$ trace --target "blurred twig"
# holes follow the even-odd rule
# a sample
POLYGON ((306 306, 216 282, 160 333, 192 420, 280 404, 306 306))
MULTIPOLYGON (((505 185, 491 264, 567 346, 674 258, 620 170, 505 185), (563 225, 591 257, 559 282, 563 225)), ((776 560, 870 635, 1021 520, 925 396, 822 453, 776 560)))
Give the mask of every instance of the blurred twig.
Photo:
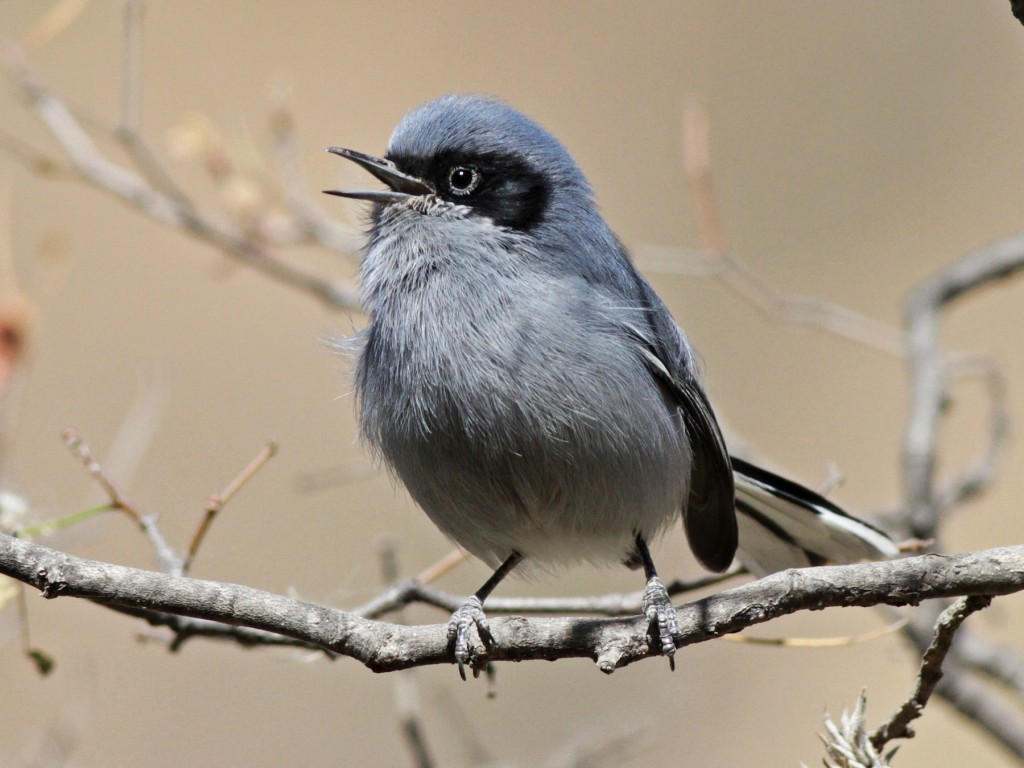
MULTIPOLYGON (((193 204, 172 182, 135 132, 138 117, 132 116, 109 138, 122 141, 145 173, 143 177, 105 157, 82 124, 60 98, 46 89, 31 75, 24 48, 8 40, 0 40, 0 68, 61 147, 75 178, 113 195, 151 218, 188 234, 215 247, 234 259, 272 278, 313 296, 331 308, 351 310, 359 307, 358 290, 349 281, 329 280, 284 260, 277 251, 279 245, 270 238, 274 228, 261 229, 258 239, 250 228, 223 220, 193 204)), ((340 225, 330 226, 305 227, 311 238, 325 248, 340 250, 347 257, 354 256, 356 237, 342 237, 340 225)), ((30 168, 38 168, 41 155, 8 138, 0 144, 0 149, 15 150, 11 156, 28 163, 30 168)), ((133 86, 126 86, 126 111, 131 111, 130 99, 137 97, 133 86)), ((136 66, 129 62, 125 67, 126 77, 135 78, 136 66)), ((126 24, 130 36, 136 34, 137 22, 126 24)), ((43 167, 54 167, 48 161, 43 167)))
MULTIPOLYGON (((1017 234, 1003 239, 963 256, 948 267, 922 281, 907 297, 904 311, 907 330, 911 413, 904 435, 903 456, 904 498, 912 535, 923 539, 936 538, 943 505, 934 478, 940 425, 948 392, 951 368, 943 357, 939 342, 939 314, 956 300, 991 283, 1009 278, 1024 268, 1024 234, 1017 234)), ((980 472, 976 467, 971 473, 971 486, 990 476, 990 469, 1004 442, 1005 424, 991 429, 990 446, 985 453, 989 458, 980 472)), ((994 383, 992 392, 1001 393, 1001 383, 994 383)), ((956 498, 957 492, 945 496, 956 498)))
MULTIPOLYGON (((395 677, 394 686, 396 712, 400 723, 403 737, 412 757, 416 768, 432 768, 435 764, 427 744, 425 731, 422 722, 422 716, 418 686, 412 669, 401 670, 395 677)), ((387 540, 381 543, 380 551, 382 579, 386 587, 396 583, 400 572, 393 543, 387 540)), ((399 611, 396 618, 400 623, 404 623, 404 615, 399 611)))
POLYGON ((771 318, 789 323, 816 326, 832 334, 850 339, 896 356, 903 355, 903 334, 897 329, 838 305, 807 297, 785 294, 757 276, 739 260, 729 253, 725 231, 714 190, 708 118, 701 101, 694 96, 684 104, 683 121, 683 141, 684 169, 689 186, 699 250, 697 256, 711 270, 711 274, 771 318))

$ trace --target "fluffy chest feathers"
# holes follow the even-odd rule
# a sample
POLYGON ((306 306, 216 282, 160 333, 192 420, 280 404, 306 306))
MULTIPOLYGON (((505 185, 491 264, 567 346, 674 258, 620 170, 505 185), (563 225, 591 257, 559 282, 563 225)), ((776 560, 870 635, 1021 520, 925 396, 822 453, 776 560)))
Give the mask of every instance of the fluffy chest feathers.
POLYGON ((622 323, 623 312, 583 277, 552 275, 523 241, 496 227, 481 231, 479 222, 418 216, 389 225, 386 236, 373 241, 363 267, 365 301, 370 320, 356 373, 362 433, 405 483, 416 500, 445 532, 488 562, 498 562, 515 549, 541 562, 569 559, 610 560, 626 555, 636 529, 653 535, 678 515, 688 479, 688 450, 681 418, 649 371, 634 335, 622 323), (623 525, 620 518, 627 508, 637 525, 623 525), (566 549, 564 535, 578 536, 578 546, 566 549), (423 225, 433 226, 429 238, 416 230, 423 225))

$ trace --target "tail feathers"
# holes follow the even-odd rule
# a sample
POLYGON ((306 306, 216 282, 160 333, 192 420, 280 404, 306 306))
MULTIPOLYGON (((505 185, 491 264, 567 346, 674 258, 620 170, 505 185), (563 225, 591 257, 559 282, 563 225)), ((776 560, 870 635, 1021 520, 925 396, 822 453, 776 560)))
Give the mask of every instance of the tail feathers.
POLYGON ((750 571, 760 576, 788 568, 886 559, 898 556, 899 548, 888 535, 868 523, 850 515, 820 495, 800 485, 741 460, 733 458, 739 538, 737 557, 750 571))

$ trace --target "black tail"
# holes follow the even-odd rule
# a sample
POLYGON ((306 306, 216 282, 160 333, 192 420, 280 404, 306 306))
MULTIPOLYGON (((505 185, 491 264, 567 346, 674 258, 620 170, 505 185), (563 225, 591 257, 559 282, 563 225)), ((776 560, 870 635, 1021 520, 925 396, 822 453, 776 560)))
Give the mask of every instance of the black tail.
POLYGON ((792 481, 733 457, 732 462, 734 472, 739 539, 737 558, 752 572, 759 576, 793 567, 887 559, 899 554, 899 548, 887 534, 868 523, 850 515, 820 495, 792 481))

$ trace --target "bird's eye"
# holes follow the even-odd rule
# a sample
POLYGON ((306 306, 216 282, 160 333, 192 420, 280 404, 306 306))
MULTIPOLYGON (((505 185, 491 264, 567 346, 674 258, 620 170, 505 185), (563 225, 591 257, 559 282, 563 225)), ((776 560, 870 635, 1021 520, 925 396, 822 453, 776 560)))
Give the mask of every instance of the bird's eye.
POLYGON ((462 196, 466 196, 470 194, 479 186, 481 179, 481 175, 475 168, 466 166, 455 166, 450 171, 448 177, 448 185, 450 190, 453 195, 462 196))

